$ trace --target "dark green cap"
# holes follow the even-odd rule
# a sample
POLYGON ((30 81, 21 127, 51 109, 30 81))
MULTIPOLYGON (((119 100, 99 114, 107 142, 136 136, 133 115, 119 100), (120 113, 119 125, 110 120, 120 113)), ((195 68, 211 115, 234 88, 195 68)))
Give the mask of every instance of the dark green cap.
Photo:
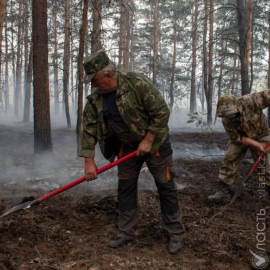
POLYGON ((87 57, 84 62, 84 66, 85 72, 86 74, 84 79, 85 83, 89 83, 94 77, 97 71, 101 70, 110 64, 110 62, 109 58, 103 49, 101 49, 87 57))

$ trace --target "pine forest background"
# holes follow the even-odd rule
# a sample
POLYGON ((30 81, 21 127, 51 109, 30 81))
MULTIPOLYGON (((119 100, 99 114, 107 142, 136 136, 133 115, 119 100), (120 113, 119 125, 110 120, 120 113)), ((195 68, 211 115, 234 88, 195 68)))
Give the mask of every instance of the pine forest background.
POLYGON ((24 122, 34 122, 34 144, 35 152, 52 150, 50 120, 55 116, 66 118, 67 127, 76 126, 78 146, 81 132, 82 112, 87 95, 91 93, 91 87, 83 83, 83 59, 96 50, 104 48, 119 70, 125 71, 132 70, 142 72, 151 78, 160 90, 171 110, 176 113, 183 109, 192 116, 197 112, 207 115, 207 124, 214 124, 216 100, 223 94, 233 94, 237 96, 270 88, 270 1, 262 0, 144 0, 120 0, 116 1, 106 0, 31 0, 0 0, 0 119, 12 115, 24 122), (71 115, 76 115, 76 123, 71 123, 71 115))

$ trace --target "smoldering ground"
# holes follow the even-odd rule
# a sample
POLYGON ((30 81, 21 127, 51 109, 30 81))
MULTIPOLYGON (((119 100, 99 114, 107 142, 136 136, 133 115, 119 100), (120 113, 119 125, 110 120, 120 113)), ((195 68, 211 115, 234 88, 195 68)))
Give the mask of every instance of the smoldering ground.
MULTIPOLYGON (((57 119, 52 122, 52 134, 53 152, 48 154, 34 154, 33 123, 26 124, 14 119, 10 119, 10 121, 6 121, 0 126, 1 130, 0 135, 1 146, 0 167, 1 171, 0 182, 4 188, 6 195, 10 191, 13 196, 27 196, 26 193, 32 190, 40 189, 46 192, 56 189, 71 182, 84 175, 84 158, 77 158, 77 149, 75 128, 65 128, 64 119, 57 119), (16 192, 12 191, 16 186, 16 192)), ((202 158, 220 158, 223 154, 223 150, 216 146, 208 146, 196 141, 196 137, 189 142, 184 142, 176 138, 172 140, 173 154, 173 158, 191 158, 195 160, 202 158)), ((80 184, 81 188, 90 189, 92 193, 99 193, 105 190, 115 190, 117 187, 117 168, 115 167, 99 175, 97 180, 80 184)), ((145 166, 142 169, 139 180, 139 188, 146 190, 156 190, 153 178, 145 166)), ((186 124, 187 119, 181 119, 182 123, 178 119, 170 118, 170 127, 174 130, 172 134, 179 132, 179 130, 186 132, 191 128, 196 132, 200 132, 201 128, 194 128, 194 124, 186 124)), ((99 168, 109 163, 105 160, 97 145, 96 150, 96 163, 99 168)))
MULTIPOLYGON (((178 187, 179 200, 183 211, 183 221, 186 231, 183 241, 183 249, 177 256, 169 255, 167 249, 168 237, 162 228, 158 194, 147 168, 143 168, 139 179, 140 190, 138 198, 140 217, 138 241, 132 245, 115 250, 108 247, 109 240, 116 235, 118 211, 117 200, 117 172, 115 168, 99 175, 99 180, 85 182, 30 209, 10 214, 0 219, 0 242, 5 244, 0 245, 0 269, 16 270, 21 269, 35 270, 52 269, 139 269, 217 269, 222 270, 237 269, 242 270, 253 269, 249 248, 255 252, 256 242, 256 213, 265 207, 265 202, 259 199, 256 192, 256 177, 249 181, 246 192, 231 206, 225 206, 226 202, 217 203, 209 201, 207 197, 215 191, 218 171, 227 142, 226 133, 204 132, 199 128, 175 126, 171 128, 171 139, 174 150, 174 162, 177 175, 175 181, 178 187)), ((67 129, 65 125, 52 125, 53 152, 49 157, 33 155, 33 128, 31 124, 27 125, 16 122, 12 127, 10 123, 0 123, 0 164, 1 174, 0 205, 11 207, 20 204, 23 199, 30 196, 38 198, 60 186, 70 183, 84 174, 84 160, 77 158, 75 129, 67 129)), ((236 176, 236 182, 240 183, 250 170, 252 165, 241 165, 236 176)), ((109 163, 97 152, 98 168, 109 163)), ((267 219, 266 235, 269 235, 269 219, 267 219)))

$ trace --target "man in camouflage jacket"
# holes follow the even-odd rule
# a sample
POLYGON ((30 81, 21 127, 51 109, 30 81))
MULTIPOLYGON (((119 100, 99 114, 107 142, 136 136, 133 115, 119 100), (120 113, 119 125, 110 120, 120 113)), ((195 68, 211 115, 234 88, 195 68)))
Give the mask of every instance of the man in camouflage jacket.
MULTIPOLYGON (((270 106, 270 90, 266 90, 261 92, 257 92, 237 98, 232 95, 226 95, 220 98, 217 104, 217 116, 222 118, 222 123, 229 137, 229 142, 219 172, 218 191, 213 195, 209 196, 209 199, 220 200, 218 199, 229 198, 229 187, 234 183, 234 176, 248 149, 249 149, 255 161, 257 160, 262 152, 266 153, 267 151, 266 146, 270 140, 270 133, 266 116, 262 110, 270 106)), ((258 166, 257 170, 259 171, 259 185, 260 189, 268 192, 268 198, 270 194, 270 157, 268 152, 261 163, 262 166, 258 166)))
POLYGON ((86 75, 86 81, 91 83, 94 90, 92 94, 88 96, 83 115, 83 133, 81 145, 80 156, 85 157, 85 175, 87 180, 97 179, 96 171, 97 167, 94 160, 95 154, 95 146, 98 140, 101 151, 106 159, 113 161, 116 155, 119 158, 136 150, 136 156, 118 165, 118 192, 119 214, 118 224, 119 230, 117 237, 108 244, 112 247, 118 247, 136 240, 139 215, 137 197, 137 189, 138 177, 142 166, 145 161, 154 178, 160 197, 161 211, 164 228, 168 231, 170 239, 169 250, 172 254, 180 251, 182 244, 182 236, 184 232, 181 209, 179 205, 177 190, 173 181, 172 164, 172 150, 169 138, 168 120, 170 112, 158 89, 154 86, 148 78, 141 74, 133 72, 117 72, 115 66, 104 51, 100 50, 86 59, 84 64, 86 75))

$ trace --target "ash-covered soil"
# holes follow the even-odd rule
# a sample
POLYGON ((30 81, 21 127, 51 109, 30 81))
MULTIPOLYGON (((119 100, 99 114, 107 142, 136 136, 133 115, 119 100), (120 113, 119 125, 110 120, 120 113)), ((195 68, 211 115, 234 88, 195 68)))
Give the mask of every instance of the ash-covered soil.
MULTIPOLYGON (((116 171, 114 170, 95 181, 83 183, 71 189, 45 201, 39 205, 0 218, 0 270, 19 270, 80 269, 84 270, 113 269, 180 269, 187 270, 208 269, 228 270, 235 269, 239 270, 256 269, 252 261, 253 256, 250 251, 265 252, 270 259, 270 230, 269 205, 259 187, 259 176, 253 175, 241 196, 230 206, 229 201, 221 202, 211 202, 206 198, 215 191, 219 168, 227 141, 225 132, 189 132, 172 132, 171 138, 175 153, 174 157, 175 169, 177 173, 176 182, 179 189, 179 199, 183 213, 183 222, 186 229, 182 251, 175 256, 167 252, 168 237, 162 227, 158 195, 146 168, 141 173, 139 198, 140 214, 139 234, 137 242, 117 249, 108 248, 108 241, 117 234, 117 225, 118 207, 116 193, 116 171)), ((42 157, 33 155, 33 128, 18 122, 15 127, 0 125, 0 170, 0 213, 32 197, 37 199, 63 185, 83 176, 83 160, 76 158, 76 140, 75 131, 71 129, 59 128, 52 129, 54 151, 51 156, 42 157)), ((236 185, 242 182, 253 166, 247 153, 246 159, 241 165, 235 178, 236 185)), ((106 161, 101 158, 100 165, 106 165, 106 161)))

